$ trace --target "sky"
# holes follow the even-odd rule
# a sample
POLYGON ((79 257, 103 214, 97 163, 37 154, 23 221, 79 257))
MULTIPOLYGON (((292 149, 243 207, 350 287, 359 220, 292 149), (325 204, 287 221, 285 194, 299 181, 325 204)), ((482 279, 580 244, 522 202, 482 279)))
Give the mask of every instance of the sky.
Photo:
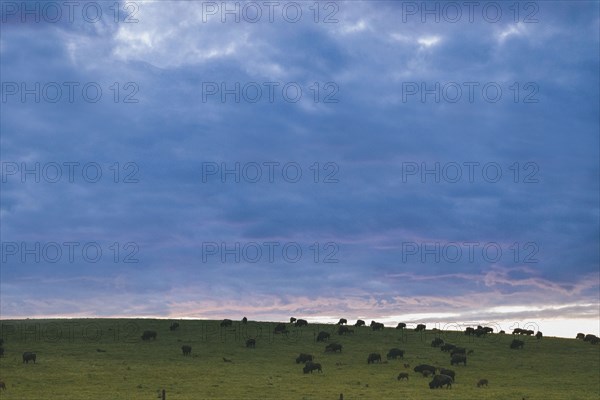
POLYGON ((440 328, 485 324, 507 329, 532 325, 546 335, 573 337, 578 332, 600 334, 600 186, 599 4, 591 1, 481 2, 473 6, 460 2, 349 1, 345 2, 227 2, 161 1, 81 2, 71 8, 62 2, 2 2, 0 29, 1 237, 0 318, 100 317, 223 318, 281 321, 293 316, 313 321, 373 319, 390 325, 423 323, 440 328))

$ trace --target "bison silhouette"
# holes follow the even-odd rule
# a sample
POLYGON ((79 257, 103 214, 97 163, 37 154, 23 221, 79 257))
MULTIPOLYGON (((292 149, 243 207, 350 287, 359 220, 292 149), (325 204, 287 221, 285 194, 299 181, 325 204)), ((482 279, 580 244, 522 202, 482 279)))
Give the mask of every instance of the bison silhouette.
POLYGON ((36 354, 31 352, 24 352, 22 356, 23 362, 28 364, 30 362, 28 361, 33 361, 35 365, 36 361, 36 354))
POLYGON ((367 364, 371 364, 376 362, 381 363, 381 355, 378 353, 373 353, 369 354, 367 362, 369 363, 367 364))

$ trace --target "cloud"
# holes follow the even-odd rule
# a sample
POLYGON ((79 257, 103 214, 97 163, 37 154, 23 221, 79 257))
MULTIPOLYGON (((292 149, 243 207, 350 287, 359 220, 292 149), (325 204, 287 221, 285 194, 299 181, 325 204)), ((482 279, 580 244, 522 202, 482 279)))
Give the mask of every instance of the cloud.
MULTIPOLYGON (((103 88, 102 102, 88 103, 78 94, 76 102, 21 101, 17 94, 1 105, 2 162, 30 163, 96 162, 102 166, 103 180, 94 184, 79 178, 74 182, 22 181, 19 173, 1 183, 2 241, 96 241, 106 247, 106 258, 98 264, 61 262, 53 264, 22 262, 17 256, 2 264, 2 316, 121 315, 221 317, 243 312, 267 319, 280 319, 291 313, 326 319, 341 313, 393 321, 408 316, 425 320, 507 317, 501 307, 519 307, 525 299, 542 308, 529 315, 585 318, 597 300, 598 239, 598 54, 596 4, 580 10, 556 4, 544 11, 545 24, 503 22, 422 23, 418 17, 400 25, 398 6, 390 3, 352 2, 340 7, 335 23, 315 23, 312 17, 293 25, 281 19, 274 23, 222 23, 218 16, 204 21, 200 2, 143 2, 137 24, 7 24, 1 33, 2 73, 4 82, 95 82, 103 88), (202 261, 202 243, 261 243, 267 241, 298 242, 304 249, 302 261, 223 263, 218 256, 202 261), (403 243, 494 243, 503 249, 502 259, 490 262, 479 251, 475 260, 437 261, 417 255, 403 262, 403 243), (277 101, 269 102, 266 94, 255 103, 217 95, 203 102, 203 81, 235 87, 235 83, 278 81, 277 101), (134 265, 111 261, 113 242, 138 244, 140 262, 134 265), (249 163, 279 162, 273 183, 264 167, 260 183, 249 182, 241 171, 249 163), (233 170, 224 183, 220 173, 203 183, 202 169, 207 161, 233 170), (296 103, 283 100, 280 89, 290 81, 303 87, 302 99, 296 103), (116 81, 123 97, 126 83, 135 83, 137 103, 114 102, 116 81), (497 102, 486 101, 481 90, 490 82, 502 86, 502 98, 497 102), (302 166, 300 182, 288 182, 282 166, 292 162, 302 166), (463 91, 458 102, 446 101, 444 90, 454 81, 463 91), (123 183, 128 161, 138 166, 138 184, 123 183), (501 180, 492 183, 483 168, 490 164, 501 167, 501 180), (406 95, 406 83, 428 90, 439 93, 406 95), (333 241, 337 263, 323 263, 333 241), (457 164, 462 170, 458 182, 448 178, 457 164), (471 102, 465 82, 477 82, 471 102), (467 163, 477 166, 471 181, 467 163), (407 176, 407 165, 419 168, 407 176), (338 102, 323 101, 331 93, 338 102), (120 175, 115 183, 115 161, 120 175)), ((527 318, 526 311, 513 309, 508 317, 527 318)))

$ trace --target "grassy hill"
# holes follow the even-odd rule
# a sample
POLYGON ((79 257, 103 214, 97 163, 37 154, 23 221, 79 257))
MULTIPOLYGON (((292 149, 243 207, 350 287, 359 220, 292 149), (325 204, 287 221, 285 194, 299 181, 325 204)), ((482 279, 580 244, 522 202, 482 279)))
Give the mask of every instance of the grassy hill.
POLYGON ((8 388, 0 393, 1 400, 58 399, 156 399, 158 389, 166 389, 167 399, 260 399, 337 400, 342 392, 345 400, 402 398, 407 399, 597 399, 600 392, 600 346, 573 339, 518 337, 526 342, 523 350, 509 350, 513 335, 492 334, 479 338, 452 331, 402 331, 390 328, 375 332, 368 327, 355 328, 354 336, 337 336, 335 325, 311 325, 300 328, 291 327, 288 337, 273 334, 274 323, 249 322, 246 326, 235 320, 231 328, 219 328, 219 321, 179 321, 180 329, 169 331, 171 321, 142 319, 79 319, 75 320, 2 320, 0 335, 4 340, 5 355, 0 360, 0 378, 8 388), (412 368, 421 362, 452 369, 456 372, 456 380, 451 389, 428 389, 430 379, 413 372, 412 368), (450 366, 450 356, 429 344, 436 337, 471 350, 467 366, 450 366), (323 367, 323 373, 303 374, 301 365, 294 362, 300 352, 312 354, 323 367), (322 330, 331 332, 330 342, 343 344, 342 354, 324 353, 325 344, 315 342, 315 334, 322 330), (386 353, 392 346, 405 350, 404 360, 385 360, 386 353), (37 363, 22 364, 22 354, 25 350, 37 353, 37 363), (381 353, 384 363, 367 365, 367 355, 372 352, 381 353), (144 330, 154 330, 158 333, 156 341, 143 341, 139 338, 144 330), (184 358, 180 347, 185 344, 193 346, 192 355, 184 358), (489 388, 477 388, 476 384, 481 377, 489 380, 489 388), (245 339, 256 338, 256 349, 245 348, 245 339), (398 372, 409 372, 409 381, 397 381, 398 372), (224 363, 223 357, 233 361, 224 363))

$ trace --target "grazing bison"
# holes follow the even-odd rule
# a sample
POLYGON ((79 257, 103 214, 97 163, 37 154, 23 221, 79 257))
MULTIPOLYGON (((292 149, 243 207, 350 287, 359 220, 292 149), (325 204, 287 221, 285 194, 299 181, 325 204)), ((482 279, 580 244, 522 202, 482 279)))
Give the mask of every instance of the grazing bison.
POLYGON ((594 335, 592 334, 588 334, 583 338, 584 342, 590 342, 594 340, 596 338, 598 338, 594 335))
POLYGON ((330 338, 330 334, 328 332, 322 331, 318 333, 316 340, 318 342, 322 342, 327 340, 330 338))
POLYGON ((534 335, 535 332, 532 330, 525 330, 524 333, 525 335, 530 336, 534 335))
POLYGON ((501 334, 505 334, 505 332, 506 331, 502 330, 498 333, 501 334))
POLYGON ((307 326, 308 324, 308 322, 306 320, 302 319, 297 319, 294 326, 299 327, 307 326))
POLYGON ((471 327, 467 327, 465 330, 465 335, 474 335, 475 333, 475 329, 471 327))
POLYGON ((172 323, 169 328, 171 332, 176 330, 180 327, 179 323, 175 322, 176 323, 172 323))
POLYGON ((456 348, 456 346, 452 344, 446 343, 440 347, 441 351, 445 352, 449 352, 454 349, 456 348))
POLYGON ((477 383, 477 387, 479 388, 483 386, 488 386, 488 380, 486 379, 480 379, 477 383))
POLYGON ((223 319, 220 324, 221 329, 222 328, 227 327, 231 327, 233 323, 233 321, 229 319, 223 319))
POLYGON ((444 386, 448 389, 450 388, 453 382, 453 379, 449 376, 439 374, 441 375, 435 375, 432 380, 429 384, 430 389, 440 388, 444 386))
POLYGON ((33 361, 35 365, 36 361, 36 354, 31 352, 24 352, 22 356, 23 362, 28 364, 29 361, 33 361))
POLYGON ((338 328, 338 333, 339 335, 352 334, 354 333, 354 330, 349 328, 345 326, 340 325, 338 328))
POLYGON ((483 331, 486 333, 493 333, 493 328, 491 327, 483 327, 483 331))
POLYGON ((356 327, 365 326, 366 324, 364 320, 359 320, 361 319, 357 320, 355 324, 353 325, 356 327))
POLYGON ((440 374, 442 375, 446 375, 451 377, 454 383, 455 379, 455 373, 454 371, 449 369, 441 368, 440 370, 440 374))
POLYGON ((486 335, 488 332, 483 328, 477 328, 474 332, 475 336, 480 337, 486 335))
POLYGON ((337 324, 340 325, 347 324, 347 319, 343 318, 341 318, 338 322, 337 324))
POLYGON ((510 347, 512 349, 523 349, 524 345, 524 342, 520 340, 515 339, 511 342, 510 347))
POLYGON ((144 331, 141 337, 142 340, 146 341, 151 339, 154 340, 156 339, 157 335, 156 331, 152 331, 148 330, 146 331, 144 331))
POLYGON ((288 331, 285 324, 281 323, 278 323, 274 329, 274 334, 286 334, 287 336, 288 331))
POLYGON ((304 353, 300 353, 298 357, 296 359, 296 364, 309 362, 313 361, 313 356, 309 354, 304 353))
POLYGON ((381 361, 381 355, 378 353, 372 353, 370 354, 369 354, 367 362, 369 364, 377 362, 380 363, 381 361))
POLYGON ((435 338, 431 343, 431 347, 438 347, 444 344, 444 340, 440 338, 435 338))
POLYGON ((515 328, 512 333, 513 335, 517 334, 521 334, 525 331, 523 329, 519 328, 515 328))
POLYGON ((332 344, 328 344, 325 348, 325 352, 337 352, 337 351, 341 352, 342 350, 342 345, 337 343, 330 343, 332 344))
POLYGON ((383 330, 384 329, 384 325, 383 323, 373 322, 371 325, 373 331, 383 330))
POLYGON ((585 334, 583 333, 578 333, 576 337, 576 339, 583 339, 585 338, 585 334))
POLYGON ((455 347, 455 348, 451 350, 450 355, 453 356, 457 354, 466 354, 466 350, 465 348, 455 347))
POLYGON ((396 329, 405 329, 407 325, 405 324, 407 323, 398 323, 398 326, 397 324, 396 329))
POLYGON ((403 373, 399 373, 399 376, 398 374, 397 380, 401 380, 404 379, 408 380, 409 378, 409 374, 405 372, 401 372, 403 373))
POLYGON ((423 373, 424 371, 428 371, 432 374, 435 374, 436 370, 437 369, 433 366, 425 364, 421 364, 413 368, 414 372, 423 373))
POLYGON ((249 348, 255 348, 256 346, 256 340, 252 338, 246 340, 246 347, 249 348))
POLYGON ((243 317, 242 320, 242 324, 247 324, 248 320, 247 317, 243 317))
POLYGON ((321 364, 317 363, 309 362, 307 362, 304 367, 302 371, 306 374, 310 372, 311 373, 316 370, 322 373, 322 369, 321 364))
POLYGON ((455 364, 463 363, 466 367, 467 363, 467 359, 466 355, 462 354, 457 354, 451 357, 451 365, 457 365, 455 364))
POLYGON ((183 345, 181 348, 183 355, 183 356, 187 356, 191 355, 192 347, 188 345, 183 345))
POLYGON ((538 340, 542 338, 543 336, 542 332, 540 331, 538 331, 535 336, 538 340))
POLYGON ((420 332, 425 330, 426 329, 426 325, 424 324, 418 324, 416 328, 415 329, 416 332, 420 332))
POLYGON ((400 349, 396 348, 393 348, 389 350, 386 357, 388 360, 391 359, 403 358, 404 354, 404 351, 400 349))

